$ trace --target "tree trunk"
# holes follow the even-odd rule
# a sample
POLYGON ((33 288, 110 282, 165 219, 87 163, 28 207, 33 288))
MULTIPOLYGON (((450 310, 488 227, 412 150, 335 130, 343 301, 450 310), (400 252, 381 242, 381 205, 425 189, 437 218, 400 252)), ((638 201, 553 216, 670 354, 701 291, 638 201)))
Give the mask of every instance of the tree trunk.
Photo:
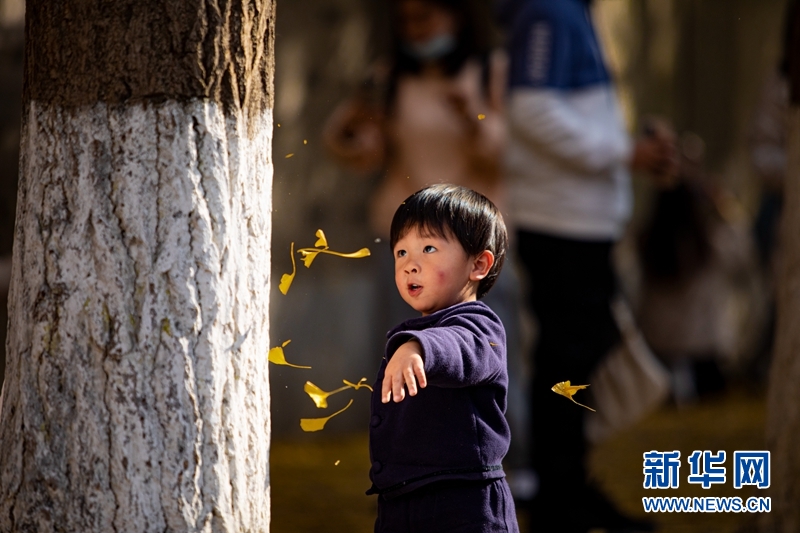
POLYGON ((800 330, 797 326, 800 315, 800 243, 798 232, 800 228, 800 3, 796 3, 789 13, 789 31, 785 51, 787 63, 791 105, 787 122, 787 169, 784 190, 784 200, 781 233, 781 248, 780 269, 777 290, 777 326, 774 358, 772 363, 768 395, 767 446, 771 450, 773 511, 765 518, 763 530, 770 533, 795 533, 800 530, 800 456, 797 452, 800 433, 800 330))
POLYGON ((115 2, 61 1, 28 2, 20 173, 10 299, 8 354, 0 423, 0 531, 129 532, 198 531, 267 532, 269 523, 268 451, 270 427, 267 359, 272 167, 271 155, 274 0, 183 1, 119 0, 115 2))
POLYGON ((797 325, 800 314, 800 242, 798 232, 800 225, 800 107, 794 106, 790 113, 789 157, 782 226, 781 263, 777 297, 778 311, 775 352, 771 370, 768 399, 767 444, 772 453, 771 462, 773 510, 769 520, 772 524, 766 531, 781 533, 795 533, 800 530, 800 458, 797 452, 800 439, 800 362, 800 330, 797 325))

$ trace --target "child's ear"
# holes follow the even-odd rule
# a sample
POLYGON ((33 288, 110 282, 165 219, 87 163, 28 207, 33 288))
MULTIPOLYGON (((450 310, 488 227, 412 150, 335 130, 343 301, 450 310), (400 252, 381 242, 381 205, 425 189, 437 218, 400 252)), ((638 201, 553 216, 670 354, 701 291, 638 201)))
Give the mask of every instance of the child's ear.
POLYGON ((495 261, 494 255, 490 250, 485 250, 473 258, 472 270, 470 274, 470 281, 479 281, 486 277, 491 269, 495 261))

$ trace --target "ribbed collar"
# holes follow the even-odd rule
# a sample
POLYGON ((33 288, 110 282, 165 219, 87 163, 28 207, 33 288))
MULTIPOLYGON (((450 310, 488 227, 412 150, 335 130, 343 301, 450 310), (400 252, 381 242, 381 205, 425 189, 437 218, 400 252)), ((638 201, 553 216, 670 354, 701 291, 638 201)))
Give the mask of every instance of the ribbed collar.
POLYGON ((414 317, 403 322, 391 330, 387 334, 387 338, 391 338, 395 334, 401 331, 412 331, 421 330, 439 322, 442 318, 455 312, 461 312, 470 311, 482 313, 490 309, 483 301, 469 301, 456 304, 438 311, 426 316, 414 317))

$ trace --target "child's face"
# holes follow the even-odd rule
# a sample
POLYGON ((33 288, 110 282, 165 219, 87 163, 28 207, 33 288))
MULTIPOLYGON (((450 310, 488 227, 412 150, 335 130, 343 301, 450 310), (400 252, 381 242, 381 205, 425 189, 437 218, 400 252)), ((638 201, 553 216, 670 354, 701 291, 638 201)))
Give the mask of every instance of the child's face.
POLYGON ((418 228, 412 228, 397 243, 393 251, 395 259, 395 281, 401 296, 411 307, 425 315, 427 315, 455 304, 476 299, 478 282, 487 274, 494 260, 493 255, 487 250, 475 257, 470 257, 456 239, 422 234, 418 228))

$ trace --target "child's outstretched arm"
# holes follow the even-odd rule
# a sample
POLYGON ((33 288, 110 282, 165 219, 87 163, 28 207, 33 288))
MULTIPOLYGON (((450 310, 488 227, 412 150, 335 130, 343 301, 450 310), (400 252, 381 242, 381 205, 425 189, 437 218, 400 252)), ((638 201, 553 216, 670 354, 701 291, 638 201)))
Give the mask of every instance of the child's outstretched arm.
POLYGON ((409 395, 416 396, 418 388, 425 388, 427 383, 422 356, 422 348, 418 341, 412 339, 399 346, 387 363, 382 384, 381 399, 382 403, 388 403, 392 398, 396 402, 401 402, 405 397, 405 386, 407 386, 409 395))
POLYGON ((437 326, 418 331, 396 333, 388 342, 387 353, 397 352, 399 347, 409 341, 411 334, 418 345, 417 352, 421 357, 427 385, 439 387, 461 387, 477 385, 495 381, 506 373, 505 336, 502 325, 494 314, 487 308, 475 308, 468 310, 460 310, 442 318, 437 326))

